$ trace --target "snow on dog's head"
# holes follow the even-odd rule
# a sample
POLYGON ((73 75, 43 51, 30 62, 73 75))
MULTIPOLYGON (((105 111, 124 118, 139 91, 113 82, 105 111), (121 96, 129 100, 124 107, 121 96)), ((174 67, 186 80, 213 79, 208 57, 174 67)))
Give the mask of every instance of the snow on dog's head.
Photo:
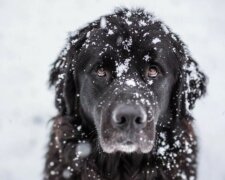
POLYGON ((185 46, 173 32, 162 22, 150 14, 142 10, 125 10, 116 11, 113 15, 104 16, 90 24, 69 38, 69 42, 56 63, 52 73, 52 78, 57 71, 59 77, 51 79, 53 83, 57 79, 56 85, 57 95, 57 106, 61 112, 69 114, 74 113, 75 104, 79 102, 82 111, 87 119, 92 121, 97 131, 99 142, 103 151, 110 153, 121 151, 128 153, 134 152, 149 153, 155 145, 157 127, 169 127, 172 123, 172 119, 188 113, 188 109, 192 109, 196 99, 200 98, 205 92, 205 75, 199 71, 197 63, 193 60, 187 51, 185 46), (73 89, 77 93, 71 93, 73 89), (183 108, 188 104, 187 109, 183 108), (75 95, 79 93, 79 98, 75 95), (70 82, 74 80, 74 84, 70 82), (75 87, 79 84, 79 88, 75 87))

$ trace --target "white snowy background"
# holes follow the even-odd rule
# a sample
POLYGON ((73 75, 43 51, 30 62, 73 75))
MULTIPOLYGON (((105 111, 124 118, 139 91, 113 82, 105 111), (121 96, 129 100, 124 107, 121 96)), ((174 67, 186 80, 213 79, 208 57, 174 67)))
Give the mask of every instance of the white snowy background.
POLYGON ((207 96, 198 103, 193 113, 196 119, 196 128, 199 138, 200 145, 199 160, 199 180, 225 180, 225 9, 225 0, 129 0, 125 1, 119 0, 26 0, 0 0, 0 180, 38 180, 42 179, 42 175, 44 159, 50 126, 48 120, 57 113, 53 104, 53 90, 49 90, 47 82, 50 66, 65 43, 65 39, 68 32, 79 28, 102 15, 112 12, 114 8, 119 6, 134 7, 143 7, 152 12, 153 12, 171 27, 173 31, 179 34, 189 47, 194 57, 199 63, 202 70, 209 76, 208 92, 207 96))

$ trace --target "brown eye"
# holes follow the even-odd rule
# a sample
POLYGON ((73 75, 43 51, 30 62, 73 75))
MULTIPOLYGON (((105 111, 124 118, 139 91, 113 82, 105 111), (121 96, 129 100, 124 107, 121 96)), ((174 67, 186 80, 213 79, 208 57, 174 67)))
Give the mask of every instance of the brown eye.
POLYGON ((148 77, 156 77, 157 76, 159 72, 157 67, 155 66, 150 66, 147 73, 148 77))
POLYGON ((102 67, 101 67, 97 69, 97 74, 99 77, 103 77, 106 76, 106 72, 104 68, 102 67))

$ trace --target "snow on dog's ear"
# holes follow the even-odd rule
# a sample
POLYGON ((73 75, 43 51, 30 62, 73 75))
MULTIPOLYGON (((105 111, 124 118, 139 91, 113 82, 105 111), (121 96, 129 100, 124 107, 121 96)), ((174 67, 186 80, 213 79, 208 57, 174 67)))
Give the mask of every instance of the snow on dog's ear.
POLYGON ((172 105, 174 110, 175 110, 174 114, 176 119, 181 119, 178 117, 182 116, 189 115, 189 110, 191 110, 194 108, 196 100, 202 97, 206 92, 207 79, 205 75, 202 71, 201 72, 197 63, 191 56, 185 44, 176 36, 176 44, 177 52, 176 54, 180 65, 178 76, 178 80, 175 86, 175 88, 172 95, 173 101, 172 105))
POLYGON ((194 61, 190 55, 186 55, 186 60, 183 65, 184 86, 184 92, 185 98, 186 108, 190 110, 194 108, 195 103, 197 99, 201 98, 206 92, 206 78, 205 74, 201 71, 199 69, 198 63, 194 61))
POLYGON ((79 53, 83 45, 87 39, 87 34, 93 27, 90 23, 88 26, 80 30, 77 34, 73 35, 73 34, 69 35, 66 46, 64 48, 61 52, 57 59, 53 64, 52 68, 50 72, 50 86, 54 86, 56 91, 55 99, 55 103, 56 107, 58 110, 60 115, 76 115, 76 111, 78 99, 77 94, 76 76, 76 64, 78 56, 79 53))

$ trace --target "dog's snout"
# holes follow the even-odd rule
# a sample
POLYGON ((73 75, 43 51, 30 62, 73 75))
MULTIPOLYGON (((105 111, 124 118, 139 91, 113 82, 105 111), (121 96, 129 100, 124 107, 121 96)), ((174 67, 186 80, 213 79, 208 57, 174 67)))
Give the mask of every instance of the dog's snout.
POLYGON ((112 123, 115 128, 124 129, 133 127, 135 130, 139 130, 144 128, 146 126, 147 122, 147 117, 146 113, 142 107, 141 106, 133 105, 128 105, 125 104, 117 106, 114 110, 113 113, 112 123))

